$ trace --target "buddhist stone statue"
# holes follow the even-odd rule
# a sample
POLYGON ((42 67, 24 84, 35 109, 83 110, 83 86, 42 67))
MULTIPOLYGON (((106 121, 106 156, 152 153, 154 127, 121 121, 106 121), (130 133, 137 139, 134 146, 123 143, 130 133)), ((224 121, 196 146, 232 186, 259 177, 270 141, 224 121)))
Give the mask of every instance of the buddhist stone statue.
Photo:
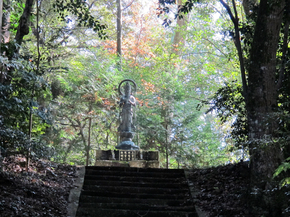
POLYGON ((119 85, 119 86, 118 90, 121 96, 119 104, 121 110, 120 117, 120 125, 118 128, 118 132, 120 136, 120 142, 116 147, 117 149, 128 150, 139 150, 139 147, 135 145, 133 141, 132 140, 134 136, 135 128, 133 121, 134 112, 133 107, 137 106, 136 105, 136 100, 132 93, 132 89, 130 84, 131 82, 134 86, 136 92, 136 84, 133 80, 129 79, 124 79, 119 85), (125 84, 123 88, 123 93, 121 90, 121 86, 125 81, 125 84))

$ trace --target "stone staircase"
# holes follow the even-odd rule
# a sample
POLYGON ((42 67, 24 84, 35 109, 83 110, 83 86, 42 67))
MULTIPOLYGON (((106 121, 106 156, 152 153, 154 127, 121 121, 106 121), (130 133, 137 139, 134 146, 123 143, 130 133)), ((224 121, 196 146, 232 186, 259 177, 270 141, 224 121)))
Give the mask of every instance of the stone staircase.
POLYGON ((173 169, 141 168, 119 167, 95 167, 91 166, 84 169, 86 169, 83 187, 79 200, 79 204, 76 216, 81 217, 156 217, 198 217, 190 195, 188 184, 185 177, 184 170, 173 169))

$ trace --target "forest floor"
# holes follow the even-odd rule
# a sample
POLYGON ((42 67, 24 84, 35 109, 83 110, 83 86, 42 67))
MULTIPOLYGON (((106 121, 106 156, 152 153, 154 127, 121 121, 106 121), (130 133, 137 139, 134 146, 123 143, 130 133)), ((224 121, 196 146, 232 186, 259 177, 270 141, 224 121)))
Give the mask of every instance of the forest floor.
POLYGON ((206 216, 213 217, 250 217, 249 212, 248 203, 249 205, 248 197, 250 178, 250 171, 248 166, 248 162, 241 162, 236 164, 232 164, 204 169, 195 169, 189 170, 187 177, 189 181, 189 185, 193 187, 194 191, 196 192, 194 196, 194 200, 197 206, 207 214, 206 216))
MULTIPOLYGON (((77 167, 49 162, 41 160, 36 161, 32 161, 28 172, 25 171, 24 166, 25 159, 20 157, 10 158, 4 160, 4 172, 0 174, 0 217, 23 217, 27 216, 32 217, 42 216, 53 217, 62 217, 67 216, 68 199, 70 191, 74 186, 73 184, 76 178, 77 167)), ((207 216, 212 217, 222 216, 241 217, 248 216, 248 207, 247 197, 249 178, 249 169, 247 163, 239 163, 205 169, 195 169, 189 170, 188 177, 190 185, 194 187, 197 192, 194 197, 197 206, 208 214, 207 216)))
POLYGON ((5 158, 3 164, 4 168, 4 172, 0 173, 0 217, 37 217, 41 216, 46 217, 63 217, 67 216, 68 197, 71 189, 74 187, 73 184, 76 178, 76 172, 77 168, 74 166, 59 164, 44 160, 32 161, 31 162, 28 173, 25 170, 25 158, 21 157, 15 157, 11 158, 5 158))

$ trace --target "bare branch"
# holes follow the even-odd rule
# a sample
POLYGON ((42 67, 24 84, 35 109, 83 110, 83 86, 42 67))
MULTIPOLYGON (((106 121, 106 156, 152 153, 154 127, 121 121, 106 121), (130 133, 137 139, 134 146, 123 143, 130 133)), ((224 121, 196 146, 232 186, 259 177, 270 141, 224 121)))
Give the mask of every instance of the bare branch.
POLYGON ((125 10, 130 7, 135 0, 132 0, 126 7, 121 10, 125 10))
POLYGON ((228 13, 231 19, 234 24, 236 23, 235 17, 233 15, 229 6, 230 5, 228 5, 222 0, 220 0, 221 4, 224 6, 228 13))
POLYGON ((90 4, 88 9, 90 10, 94 4, 94 3, 98 1, 96 0, 95 0, 90 4))

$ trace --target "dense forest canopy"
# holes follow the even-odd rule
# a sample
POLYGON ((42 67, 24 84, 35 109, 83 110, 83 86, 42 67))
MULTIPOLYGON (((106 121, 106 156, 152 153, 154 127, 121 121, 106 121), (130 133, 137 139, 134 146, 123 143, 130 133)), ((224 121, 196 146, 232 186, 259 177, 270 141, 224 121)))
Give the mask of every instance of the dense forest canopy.
POLYGON ((95 149, 113 149, 118 141, 117 130, 119 115, 117 86, 121 80, 127 78, 135 80, 138 86, 136 96, 138 103, 135 121, 137 130, 134 142, 142 149, 160 151, 162 166, 167 168, 212 166, 250 158, 253 184, 268 190, 276 184, 271 177, 275 174, 280 179, 284 178, 281 172, 287 170, 290 151, 289 140, 289 21, 289 1, 283 0, 205 1, 164 1, 118 1, 64 0, 60 1, 4 0, 2 6, 0 59, 1 63, 0 90, 1 94, 0 125, 0 146, 2 155, 9 154, 24 154, 28 158, 35 157, 44 157, 58 162, 93 165, 95 149))
POLYGON ((224 135, 231 131, 230 122, 224 123, 220 129, 221 123, 216 117, 216 111, 205 113, 209 108, 208 102, 212 103, 210 97, 226 82, 238 79, 238 62, 234 53, 231 38, 226 34, 223 26, 229 26, 228 20, 220 16, 213 3, 201 4, 182 18, 173 19, 178 10, 177 5, 169 5, 171 14, 156 14, 162 7, 159 2, 121 1, 122 15, 122 69, 118 67, 119 58, 116 54, 117 44, 117 1, 3 1, 3 8, 1 54, 2 65, 1 89, 2 93, 1 126, 1 152, 26 154, 27 158, 35 156, 72 164, 94 164, 95 149, 113 149, 117 143, 117 130, 119 115, 117 86, 122 79, 129 78, 135 80, 138 86, 136 96, 138 103, 135 119, 137 130, 134 141, 142 149, 160 150, 163 167, 195 167, 216 165, 247 158, 247 148, 236 149, 234 140, 224 135), (165 28, 162 19, 172 19, 172 24, 165 28))

